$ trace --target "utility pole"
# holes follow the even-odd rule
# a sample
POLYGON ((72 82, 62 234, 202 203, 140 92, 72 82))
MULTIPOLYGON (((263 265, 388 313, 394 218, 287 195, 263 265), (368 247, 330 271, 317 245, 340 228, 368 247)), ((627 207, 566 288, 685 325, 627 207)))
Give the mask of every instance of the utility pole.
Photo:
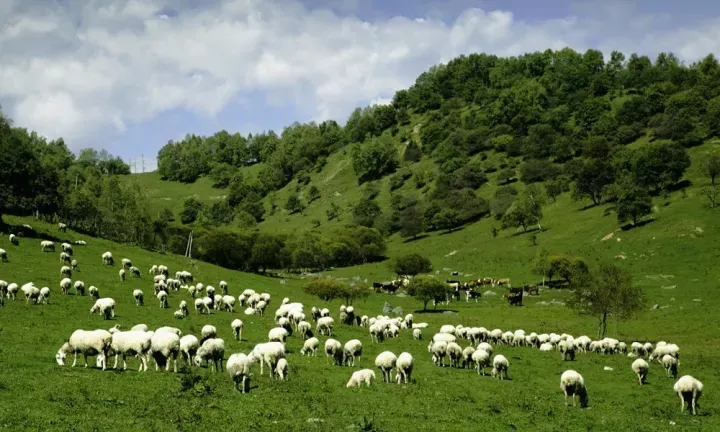
POLYGON ((191 231, 190 235, 189 233, 188 243, 186 249, 185 257, 186 257, 192 260, 191 254, 193 238, 193 231, 191 231))
POLYGON ((75 190, 77 189, 78 183, 78 176, 80 175, 76 174, 75 185, 75 190))
POLYGON ((145 167, 144 154, 141 155, 142 168, 142 172, 145 173, 145 167))

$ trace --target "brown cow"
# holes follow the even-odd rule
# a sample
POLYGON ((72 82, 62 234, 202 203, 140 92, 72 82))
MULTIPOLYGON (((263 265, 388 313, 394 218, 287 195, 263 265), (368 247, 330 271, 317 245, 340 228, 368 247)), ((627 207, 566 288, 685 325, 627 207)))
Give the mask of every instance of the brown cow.
POLYGON ((506 285, 507 285, 509 289, 511 286, 511 282, 510 278, 503 278, 499 279, 495 279, 492 284, 493 287, 497 286, 506 285))

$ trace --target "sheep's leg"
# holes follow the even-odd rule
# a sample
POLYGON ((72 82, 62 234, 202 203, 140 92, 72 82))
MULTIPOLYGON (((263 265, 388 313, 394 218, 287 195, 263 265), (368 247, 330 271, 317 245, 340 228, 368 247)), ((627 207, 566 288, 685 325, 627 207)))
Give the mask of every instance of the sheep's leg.
POLYGON ((177 373, 177 357, 176 355, 173 359, 174 369, 174 373, 177 373))
POLYGON ((564 391, 565 395, 565 401, 567 407, 568 405, 568 396, 567 391, 564 391))
POLYGON ((87 368, 88 366, 87 358, 87 354, 83 353, 84 358, 85 362, 85 363, 84 367, 87 368))
POLYGON ((694 389, 693 391, 692 400, 692 411, 693 415, 696 415, 696 406, 697 394, 697 390, 694 389))
POLYGON ((683 395, 681 392, 678 392, 678 394, 681 400, 681 414, 682 414, 684 410, 685 402, 683 395))
POLYGON ((77 352, 75 352, 74 355, 74 360, 72 366, 73 367, 77 366, 76 365, 77 359, 77 352))
POLYGON ((118 361, 118 353, 116 353, 115 356, 113 369, 117 369, 118 361))

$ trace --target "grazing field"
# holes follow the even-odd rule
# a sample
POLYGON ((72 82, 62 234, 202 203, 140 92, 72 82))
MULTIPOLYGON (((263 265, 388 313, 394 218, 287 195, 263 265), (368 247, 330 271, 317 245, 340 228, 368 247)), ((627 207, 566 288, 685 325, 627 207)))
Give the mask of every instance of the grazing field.
MULTIPOLYGON (((323 302, 301 292, 302 280, 269 278, 232 271, 176 256, 155 254, 137 248, 72 233, 59 233, 54 227, 29 219, 6 217, 9 224, 29 223, 40 232, 57 237, 55 254, 40 252, 40 239, 20 238, 20 246, 11 246, 5 234, 0 239, 0 247, 8 251, 9 262, 0 264, 0 279, 20 285, 32 281, 38 287, 51 287, 50 305, 27 305, 21 295, 0 309, 0 429, 9 430, 174 430, 231 428, 239 430, 413 430, 452 431, 464 429, 553 431, 558 430, 720 430, 718 391, 720 341, 711 320, 720 309, 716 292, 718 283, 716 222, 704 218, 703 238, 694 220, 679 217, 617 235, 623 240, 600 243, 603 232, 588 233, 587 241, 600 251, 591 257, 611 257, 624 251, 629 257, 623 261, 646 290, 650 303, 661 306, 633 320, 609 326, 609 335, 629 343, 636 340, 667 341, 681 346, 680 375, 691 374, 706 385, 697 417, 680 414, 679 400, 661 366, 652 363, 647 385, 640 387, 630 367, 631 358, 580 353, 573 362, 562 362, 559 352, 495 346, 495 353, 509 358, 511 381, 501 381, 466 370, 434 366, 427 351, 427 342, 443 323, 534 332, 595 336, 596 322, 593 317, 581 316, 559 304, 544 304, 552 300, 565 301, 565 293, 549 290, 527 299, 521 308, 509 308, 500 295, 486 295, 476 303, 453 302, 446 306, 450 313, 421 313, 418 302, 409 297, 374 294, 354 305, 358 314, 379 315, 385 301, 415 315, 415 322, 428 322, 423 341, 413 341, 411 331, 401 331, 399 338, 372 345, 366 329, 336 324, 333 337, 344 343, 355 337, 363 342, 363 356, 354 368, 327 365, 322 352, 316 358, 299 356, 302 339, 293 334, 287 344, 290 379, 279 383, 259 374, 258 365, 254 366, 250 394, 235 393, 229 376, 203 368, 182 369, 178 374, 156 371, 151 361, 148 372, 137 372, 138 361, 130 358, 128 371, 102 371, 93 367, 59 367, 53 356, 74 329, 109 328, 118 323, 125 329, 142 322, 153 328, 168 325, 199 336, 203 324, 215 325, 226 344, 226 359, 233 352, 249 352, 256 343, 265 342, 277 307, 284 296, 305 304, 307 315, 311 306, 328 307, 336 321, 341 301, 323 302), (196 282, 217 286, 220 280, 228 281, 230 293, 236 295, 248 287, 273 297, 264 317, 215 311, 208 315, 196 315, 187 292, 169 293, 169 309, 161 309, 153 294, 152 279, 147 272, 151 264, 167 264, 171 275, 182 269, 192 272, 196 282), (71 278, 99 287, 101 296, 116 299, 116 318, 108 321, 89 313, 92 298, 60 294, 60 241, 87 240, 87 246, 73 246, 80 269, 71 278), (345 384, 354 370, 374 367, 375 356, 385 350, 410 353, 416 358, 412 385, 384 384, 378 379, 371 388, 347 389, 345 384), (560 374, 570 368, 583 374, 591 402, 588 409, 566 407, 559 386, 560 374), (142 272, 142 277, 119 281, 120 259, 129 258, 142 272), (246 322, 242 342, 234 341, 229 323, 237 317, 246 322), (173 312, 183 298, 190 303, 191 315, 185 320, 173 319, 173 312), (139 287, 145 292, 145 307, 135 306, 131 291, 139 287), (103 267, 100 255, 111 250, 117 265, 103 267), (684 236, 674 230, 682 225, 684 236)), ((487 262, 453 261, 452 269, 474 274, 529 279, 528 259, 532 250, 524 238, 520 258, 512 258, 511 248, 521 249, 514 236, 505 242, 477 240, 487 262)), ((374 279, 389 277, 384 263, 337 270, 334 275, 374 279)), ((392 245, 393 252, 413 250, 413 242, 392 245)), ((446 277, 450 261, 436 263, 442 277, 446 277)), ((447 254, 450 244, 436 246, 435 255, 447 254)), ((693 207, 675 213, 690 218, 693 207)), ((560 235, 552 243, 561 246, 560 235)))

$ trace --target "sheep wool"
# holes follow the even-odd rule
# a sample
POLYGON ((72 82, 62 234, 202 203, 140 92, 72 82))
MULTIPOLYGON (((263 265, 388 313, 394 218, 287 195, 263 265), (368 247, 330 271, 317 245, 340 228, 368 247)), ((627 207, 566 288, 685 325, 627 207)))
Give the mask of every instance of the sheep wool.
POLYGON ((370 369, 362 369, 353 373, 350 379, 346 385, 347 388, 356 387, 360 387, 361 383, 365 383, 369 388, 373 380, 375 380, 375 372, 370 369))

